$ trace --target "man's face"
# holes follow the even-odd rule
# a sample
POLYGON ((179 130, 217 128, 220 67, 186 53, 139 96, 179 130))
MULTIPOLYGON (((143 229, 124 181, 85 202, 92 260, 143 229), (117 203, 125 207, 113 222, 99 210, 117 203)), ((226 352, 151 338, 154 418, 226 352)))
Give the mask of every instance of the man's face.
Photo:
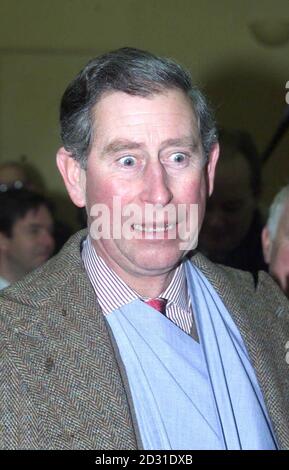
POLYGON ((104 95, 94 108, 94 141, 88 159, 86 175, 86 205, 89 216, 89 226, 93 227, 93 218, 90 214, 96 204, 106 204, 112 216, 114 198, 118 198, 121 209, 133 203, 140 209, 140 213, 130 220, 129 231, 133 238, 129 240, 125 237, 93 240, 96 251, 122 278, 160 275, 173 269, 184 253, 180 248, 180 239, 177 228, 184 221, 177 215, 170 220, 171 224, 158 224, 154 218, 143 219, 146 205, 152 205, 161 211, 169 206, 174 207, 176 215, 178 204, 198 204, 198 217, 200 225, 204 214, 207 192, 212 190, 214 170, 218 152, 217 146, 208 165, 204 165, 204 160, 197 121, 188 98, 182 92, 175 90, 170 90, 165 93, 146 97, 132 96, 122 92, 114 92, 104 95), (171 238, 171 231, 178 233, 175 239, 171 238))
POLYGON ((275 278, 284 292, 289 298, 289 203, 288 201, 284 208, 280 221, 275 239, 271 245, 270 254, 266 257, 269 264, 269 271, 271 275, 275 278))
MULTIPOLYGON (((251 176, 249 164, 241 153, 234 155, 226 155, 224 160, 220 159, 216 173, 214 193, 208 202, 205 218, 200 237, 200 241, 201 249, 209 255, 213 259, 221 261, 224 256, 238 247, 249 231, 253 218, 257 203, 252 191, 251 184, 251 176)), ((231 149, 221 148, 221 153, 232 151, 231 149)))
POLYGON ((50 213, 45 206, 41 206, 37 209, 28 211, 24 217, 17 220, 13 227, 11 237, 7 238, 6 245, 5 255, 11 271, 14 273, 16 278, 20 278, 46 261, 51 255, 54 249, 53 226, 53 221, 50 213))

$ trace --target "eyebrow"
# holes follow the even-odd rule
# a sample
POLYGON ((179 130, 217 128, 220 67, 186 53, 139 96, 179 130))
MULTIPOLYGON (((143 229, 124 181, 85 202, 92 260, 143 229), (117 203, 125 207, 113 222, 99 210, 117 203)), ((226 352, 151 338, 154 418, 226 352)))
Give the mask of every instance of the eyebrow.
POLYGON ((195 150, 198 146, 198 142, 191 136, 187 137, 175 138, 173 138, 165 140, 162 144, 161 147, 163 149, 167 147, 188 147, 192 149, 190 150, 195 150))
POLYGON ((143 148, 144 144, 137 142, 129 140, 123 139, 116 139, 104 147, 103 152, 102 150, 102 155, 116 153, 120 151, 134 149, 143 148))
MULTIPOLYGON (((116 139, 104 147, 103 152, 102 150, 102 155, 111 154, 117 153, 124 150, 128 150, 144 148, 146 144, 126 139, 116 139)), ((180 138, 171 138, 164 141, 161 145, 161 150, 162 150, 168 147, 189 147, 194 151, 198 146, 197 142, 191 137, 182 137, 180 138)))

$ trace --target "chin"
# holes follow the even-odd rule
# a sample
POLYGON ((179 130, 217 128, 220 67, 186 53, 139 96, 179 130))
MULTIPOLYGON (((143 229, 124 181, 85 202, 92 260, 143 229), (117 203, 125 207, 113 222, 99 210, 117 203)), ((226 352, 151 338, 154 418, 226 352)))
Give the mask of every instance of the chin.
POLYGON ((141 270, 150 271, 155 271, 160 273, 170 271, 176 267, 183 256, 184 252, 180 252, 179 250, 174 252, 173 249, 169 251, 158 250, 153 249, 137 254, 134 258, 133 264, 137 265, 141 270))

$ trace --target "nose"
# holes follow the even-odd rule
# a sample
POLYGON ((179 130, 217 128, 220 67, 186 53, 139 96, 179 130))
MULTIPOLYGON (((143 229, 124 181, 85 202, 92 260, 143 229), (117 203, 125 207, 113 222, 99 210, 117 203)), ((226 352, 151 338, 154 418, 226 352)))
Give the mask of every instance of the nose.
POLYGON ((169 182, 169 178, 166 171, 160 162, 153 162, 148 165, 145 171, 143 182, 143 188, 141 194, 141 198, 142 202, 146 203, 155 204, 153 205, 159 204, 163 206, 163 207, 170 203, 173 197, 173 194, 170 188, 169 182))

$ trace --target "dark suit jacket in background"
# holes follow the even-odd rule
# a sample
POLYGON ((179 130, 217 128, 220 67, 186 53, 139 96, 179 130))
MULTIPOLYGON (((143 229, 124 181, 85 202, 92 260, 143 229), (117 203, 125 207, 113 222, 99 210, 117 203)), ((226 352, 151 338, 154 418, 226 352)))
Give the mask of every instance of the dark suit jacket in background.
MULTIPOLYGON (((69 240, 61 252, 42 267, 32 273, 23 280, 5 290, 0 296, 0 449, 132 449, 141 448, 133 409, 125 375, 117 350, 83 266, 80 254, 80 245, 85 233, 81 231, 69 240)), ((289 448, 289 366, 286 362, 286 343, 289 339, 289 308, 286 298, 267 274, 261 272, 256 286, 251 274, 215 265, 197 253, 192 259, 212 284, 229 310, 243 337, 260 384, 280 448, 289 448)), ((198 432, 194 427, 192 422, 192 432, 198 432)))

